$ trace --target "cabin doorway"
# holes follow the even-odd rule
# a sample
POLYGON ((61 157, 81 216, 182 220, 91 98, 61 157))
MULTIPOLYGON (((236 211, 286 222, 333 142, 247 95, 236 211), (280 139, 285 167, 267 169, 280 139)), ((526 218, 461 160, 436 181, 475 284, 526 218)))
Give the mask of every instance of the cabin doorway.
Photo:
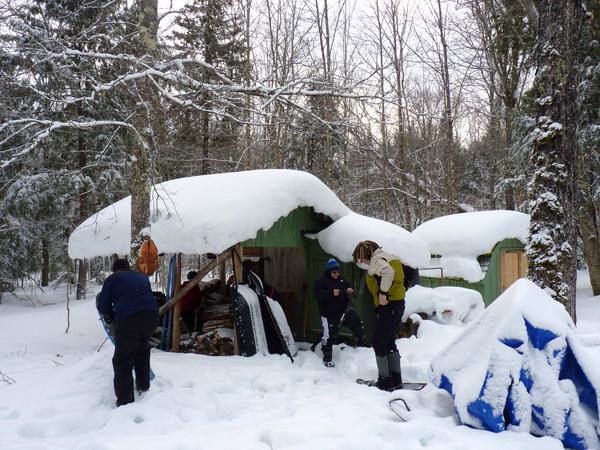
POLYGON ((259 275, 263 282, 277 291, 277 300, 282 307, 295 340, 304 338, 305 332, 306 298, 307 293, 306 262, 305 250, 301 247, 283 247, 279 248, 271 247, 243 247, 243 260, 250 261, 249 265, 252 270, 259 275))

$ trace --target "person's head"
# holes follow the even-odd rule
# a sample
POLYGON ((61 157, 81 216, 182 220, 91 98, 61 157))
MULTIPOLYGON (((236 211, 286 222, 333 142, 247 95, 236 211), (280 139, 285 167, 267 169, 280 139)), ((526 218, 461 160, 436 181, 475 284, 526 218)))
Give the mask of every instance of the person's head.
POLYGON ((198 272, 194 271, 189 271, 186 276, 187 278, 187 280, 191 280, 197 276, 198 274, 198 272))
POLYGON ((128 260, 126 259, 118 259, 113 262, 112 268, 112 272, 115 273, 122 270, 130 270, 130 265, 128 260))
POLYGON ((353 260, 356 265, 364 269, 368 266, 372 256, 375 251, 381 247, 378 244, 369 240, 365 240, 358 243, 355 248, 353 252, 353 260))
POLYGON ((335 279, 339 277, 340 273, 340 267, 338 262, 335 258, 331 258, 327 261, 326 265, 326 269, 330 276, 335 279))

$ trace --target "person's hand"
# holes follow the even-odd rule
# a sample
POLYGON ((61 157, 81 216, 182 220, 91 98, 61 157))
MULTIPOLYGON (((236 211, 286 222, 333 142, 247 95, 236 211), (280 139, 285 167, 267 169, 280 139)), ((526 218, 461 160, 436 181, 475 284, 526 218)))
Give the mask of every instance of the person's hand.
POLYGON ((335 296, 339 296, 340 292, 340 289, 333 289, 333 295, 335 296))
POLYGON ((387 296, 381 293, 379 293, 378 298, 379 304, 382 306, 384 306, 388 304, 390 302, 387 300, 387 296))
POLYGON ((353 288, 349 288, 351 287, 347 288, 347 292, 349 295, 353 294, 354 291, 353 288))

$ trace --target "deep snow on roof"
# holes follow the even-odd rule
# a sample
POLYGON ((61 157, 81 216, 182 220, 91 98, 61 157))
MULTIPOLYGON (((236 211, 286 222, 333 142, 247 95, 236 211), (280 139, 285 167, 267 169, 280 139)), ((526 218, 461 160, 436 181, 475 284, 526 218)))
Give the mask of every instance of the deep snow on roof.
POLYGON ((463 213, 445 216, 433 219, 424 223, 412 232, 423 239, 428 245, 432 255, 476 257, 491 252, 497 243, 509 238, 516 238, 525 244, 527 240, 530 219, 528 215, 520 212, 504 210, 492 210, 463 213))
POLYGON ((352 260, 352 253, 357 243, 363 240, 372 240, 376 242, 386 251, 399 257, 402 262, 413 267, 423 267, 428 264, 430 255, 427 245, 421 238, 394 224, 384 221, 354 213, 350 213, 337 221, 324 230, 316 234, 316 238, 323 249, 330 254, 334 255, 343 261, 348 262, 352 260))
MULTIPOLYGON (((220 253, 235 244, 255 237, 259 230, 268 230, 279 218, 284 217, 298 207, 307 206, 336 220, 351 212, 324 183, 314 176, 305 172, 290 170, 257 170, 190 177, 163 182, 153 187, 151 206, 151 236, 160 252, 193 254, 220 253)), ((68 251, 71 258, 87 258, 114 254, 125 255, 129 254, 131 235, 130 227, 131 207, 131 197, 128 196, 93 215, 75 229, 69 239, 68 251)))

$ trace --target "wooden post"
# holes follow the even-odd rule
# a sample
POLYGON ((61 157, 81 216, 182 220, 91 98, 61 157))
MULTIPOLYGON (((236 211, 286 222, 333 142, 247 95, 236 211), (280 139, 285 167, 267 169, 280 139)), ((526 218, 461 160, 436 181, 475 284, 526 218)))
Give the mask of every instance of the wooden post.
POLYGON ((219 263, 219 278, 221 281, 221 292, 223 295, 227 295, 227 288, 226 281, 227 283, 226 274, 226 260, 221 260, 219 263))
MULTIPOLYGON (((234 272, 234 278, 236 283, 242 283, 243 279, 242 254, 242 248, 240 244, 238 244, 233 247, 232 252, 232 264, 234 272)), ((240 355, 239 346, 236 329, 234 324, 234 355, 240 355)))
MULTIPOLYGON (((180 327, 181 305, 178 301, 174 306, 173 311, 172 342, 172 352, 178 352, 180 347, 180 336, 181 332, 180 327)), ((178 253, 176 259, 176 270, 174 290, 174 297, 179 293, 181 284, 181 253, 178 253)))
POLYGON ((233 249, 233 254, 232 259, 233 263, 234 273, 236 283, 242 283, 243 281, 242 255, 242 248, 240 244, 236 244, 233 249))

